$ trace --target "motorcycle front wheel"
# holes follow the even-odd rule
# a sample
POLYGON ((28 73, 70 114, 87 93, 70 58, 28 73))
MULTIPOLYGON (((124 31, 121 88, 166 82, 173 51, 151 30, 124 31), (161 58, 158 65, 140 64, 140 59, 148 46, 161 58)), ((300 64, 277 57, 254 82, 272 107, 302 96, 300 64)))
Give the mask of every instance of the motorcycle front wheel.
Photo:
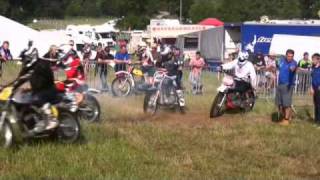
POLYGON ((93 96, 89 94, 88 94, 84 96, 86 97, 85 98, 82 106, 81 104, 80 107, 79 115, 81 119, 86 121, 90 123, 98 122, 100 120, 100 116, 101 112, 100 105, 96 98, 93 96))
POLYGON ((152 116, 156 114, 158 108, 158 104, 157 102, 155 103, 151 102, 152 100, 153 102, 156 95, 156 93, 146 93, 145 98, 144 96, 144 100, 143 109, 145 114, 147 114, 152 115, 152 116))
POLYGON ((125 97, 129 95, 131 91, 132 87, 130 82, 128 78, 124 77, 119 77, 115 78, 112 82, 112 94, 117 97, 125 97))
POLYGON ((3 148, 10 148, 13 144, 13 136, 14 138, 13 130, 11 124, 7 121, 9 120, 5 120, 3 126, 1 131, 0 129, 0 146, 3 148))
POLYGON ((70 112, 64 111, 60 112, 59 111, 59 116, 58 118, 59 122, 59 126, 57 129, 57 134, 58 140, 64 143, 68 143, 67 144, 76 142, 79 139, 81 131, 80 133, 80 131, 81 127, 76 115, 70 112))
POLYGON ((224 101, 225 101, 224 98, 225 94, 220 92, 216 95, 216 96, 212 104, 210 112, 210 118, 213 118, 218 117, 222 115, 223 115, 224 112, 225 102, 221 102, 224 101))

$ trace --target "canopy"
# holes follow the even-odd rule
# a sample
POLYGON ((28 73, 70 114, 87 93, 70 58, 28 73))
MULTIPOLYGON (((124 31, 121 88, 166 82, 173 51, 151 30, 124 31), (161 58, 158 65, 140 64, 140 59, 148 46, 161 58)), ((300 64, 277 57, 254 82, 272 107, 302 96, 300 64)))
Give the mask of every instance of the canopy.
POLYGON ((150 27, 151 31, 151 37, 154 38, 176 38, 180 35, 196 32, 203 31, 214 27, 205 26, 201 25, 179 25, 177 26, 152 26, 150 27))
POLYGON ((213 26, 217 27, 225 25, 224 24, 223 22, 215 18, 208 18, 206 19, 205 19, 201 21, 198 23, 200 25, 213 26))

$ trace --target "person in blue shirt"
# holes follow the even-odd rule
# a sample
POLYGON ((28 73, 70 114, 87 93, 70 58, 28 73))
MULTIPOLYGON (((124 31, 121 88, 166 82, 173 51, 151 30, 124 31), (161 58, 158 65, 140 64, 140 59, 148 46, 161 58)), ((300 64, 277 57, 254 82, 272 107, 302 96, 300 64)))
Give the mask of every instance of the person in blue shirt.
POLYGON ((279 61, 277 65, 279 70, 278 85, 276 93, 276 103, 279 108, 279 112, 281 112, 283 117, 283 119, 278 123, 281 125, 287 126, 288 125, 292 115, 292 100, 293 90, 295 83, 296 71, 297 67, 297 63, 294 59, 294 51, 290 49, 289 48, 286 52, 286 56, 279 61))
POLYGON ((126 64, 130 64, 131 62, 131 58, 127 51, 127 49, 125 45, 123 45, 122 47, 121 45, 120 51, 116 53, 115 58, 115 64, 116 62, 115 68, 115 72, 122 71, 126 71, 126 64))
POLYGON ((12 56, 12 55, 9 49, 9 43, 8 41, 4 41, 2 46, 0 48, 0 78, 2 75, 2 64, 5 62, 13 59, 12 56))
POLYGON ((319 127, 320 125, 320 54, 317 53, 312 56, 312 66, 313 64, 311 75, 312 80, 312 84, 311 93, 313 94, 314 104, 315 122, 319 127))

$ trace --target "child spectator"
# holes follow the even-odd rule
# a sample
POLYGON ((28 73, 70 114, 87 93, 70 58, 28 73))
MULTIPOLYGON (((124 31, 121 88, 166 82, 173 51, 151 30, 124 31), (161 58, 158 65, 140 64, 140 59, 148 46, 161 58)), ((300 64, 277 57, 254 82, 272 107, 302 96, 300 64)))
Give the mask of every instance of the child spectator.
POLYGON ((196 52, 196 57, 190 61, 189 65, 192 69, 190 75, 190 79, 192 86, 192 93, 195 94, 202 94, 202 90, 203 86, 201 82, 201 76, 202 70, 205 65, 205 61, 204 60, 201 56, 200 52, 196 52))

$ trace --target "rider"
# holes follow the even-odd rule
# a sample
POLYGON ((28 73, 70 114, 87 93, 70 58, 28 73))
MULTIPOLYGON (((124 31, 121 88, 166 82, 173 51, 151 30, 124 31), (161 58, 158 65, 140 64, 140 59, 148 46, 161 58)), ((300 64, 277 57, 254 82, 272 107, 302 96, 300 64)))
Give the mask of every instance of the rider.
POLYGON ((44 121, 39 121, 35 126, 35 127, 32 131, 36 133, 41 132, 45 130, 49 130, 53 129, 57 127, 59 123, 51 105, 57 101, 57 91, 54 82, 54 77, 53 72, 51 68, 50 61, 38 59, 38 53, 36 49, 32 47, 32 43, 29 41, 29 48, 23 51, 21 55, 23 65, 18 77, 19 77, 19 81, 15 81, 13 85, 15 89, 19 87, 26 82, 29 81, 31 86, 32 99, 32 103, 36 106, 41 107, 42 114, 44 115, 44 121))
POLYGON ((169 45, 165 44, 161 46, 161 50, 160 54, 161 56, 161 60, 162 64, 170 60, 173 54, 169 45))
POLYGON ((245 93, 248 89, 253 88, 255 88, 256 84, 256 74, 255 69, 253 65, 249 60, 248 62, 248 56, 249 56, 247 52, 240 52, 238 58, 235 60, 231 62, 222 65, 222 69, 225 70, 235 70, 235 77, 236 75, 235 82, 235 90, 241 93, 245 93))
MULTIPOLYGON (((185 104, 185 102, 184 95, 182 90, 181 81, 177 78, 179 75, 179 69, 180 65, 177 58, 172 58, 168 61, 163 63, 163 67, 166 69, 168 77, 169 76, 175 76, 175 83, 177 87, 176 89, 176 93, 179 99, 179 103, 182 108, 184 108, 185 104)), ((181 110, 184 111, 184 109, 181 110)), ((172 51, 171 53, 173 53, 172 51)))
POLYGON ((81 61, 77 54, 74 53, 73 49, 70 49, 65 55, 62 59, 63 60, 62 63, 64 67, 65 73, 67 78, 66 82, 71 82, 75 84, 72 87, 72 89, 77 91, 81 92, 84 84, 85 84, 85 75, 83 66, 81 63, 81 61))

